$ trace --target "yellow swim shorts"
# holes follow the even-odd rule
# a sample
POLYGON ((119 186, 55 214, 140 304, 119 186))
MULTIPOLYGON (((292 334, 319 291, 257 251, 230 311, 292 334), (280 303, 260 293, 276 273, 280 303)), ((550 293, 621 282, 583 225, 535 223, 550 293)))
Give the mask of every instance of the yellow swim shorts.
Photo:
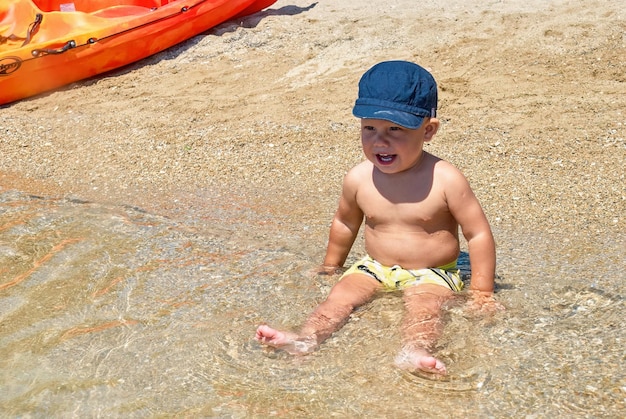
POLYGON ((410 286, 427 283, 441 285, 449 288, 454 291, 461 291, 464 285, 460 277, 460 272, 457 268, 457 260, 443 266, 436 268, 431 268, 407 270, 398 265, 390 267, 384 266, 369 256, 367 256, 353 264, 341 277, 356 273, 368 275, 381 283, 386 291, 402 290, 410 286))

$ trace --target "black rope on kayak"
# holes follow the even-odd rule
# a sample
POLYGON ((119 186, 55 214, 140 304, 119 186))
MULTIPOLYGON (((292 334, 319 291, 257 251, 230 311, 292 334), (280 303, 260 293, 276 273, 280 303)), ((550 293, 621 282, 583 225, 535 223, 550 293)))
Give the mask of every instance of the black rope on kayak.
POLYGON ((23 47, 30 43, 32 36, 38 31, 43 19, 43 14, 38 13, 36 16, 35 21, 30 24, 28 30, 26 38, 22 46, 23 47))
POLYGON ((43 14, 37 13, 35 19, 36 20, 29 24, 29 26, 26 37, 20 37, 13 34, 5 37, 0 35, 0 45, 5 43, 8 41, 13 41, 24 40, 23 44, 20 46, 23 47, 31 41, 32 37, 38 30, 40 26, 43 19, 43 14))
POLYGON ((129 28, 125 30, 108 35, 98 39, 94 38, 90 38, 87 43, 92 43, 123 34, 127 32, 130 32, 143 27, 172 18, 183 13, 187 12, 191 9, 196 7, 203 3, 207 2, 209 0, 201 0, 196 3, 190 6, 185 6, 181 7, 179 11, 155 20, 147 22, 137 26, 129 28))
POLYGON ((26 38, 19 37, 13 34, 10 35, 5 37, 6 36, 0 36, 0 45, 4 44, 8 41, 13 41, 22 40, 26 38))

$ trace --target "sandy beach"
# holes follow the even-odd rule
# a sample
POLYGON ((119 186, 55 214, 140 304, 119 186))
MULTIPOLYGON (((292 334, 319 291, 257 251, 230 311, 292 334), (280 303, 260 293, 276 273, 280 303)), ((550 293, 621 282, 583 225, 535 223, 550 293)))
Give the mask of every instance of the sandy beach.
MULTIPOLYGON (((509 0, 339 1, 281 0, 262 13, 224 24, 160 54, 105 75, 0 108, 0 410, 10 417, 356 417, 624 417, 626 397, 623 314, 626 231, 626 1, 509 0), (401 343, 402 299, 390 292, 354 312, 349 322, 316 352, 303 358, 266 350, 253 339, 260 323, 294 330, 327 293, 336 277, 313 274, 324 254, 328 231, 346 170, 362 160, 358 120, 351 115, 360 76, 376 62, 393 59, 412 60, 431 70, 439 84, 441 129, 426 150, 453 163, 466 174, 493 227, 498 249, 496 296, 507 311, 479 318, 457 305, 446 311, 447 324, 436 354, 448 365, 449 377, 439 382, 399 371, 393 363, 401 343)), ((362 240, 357 241, 350 258, 363 256, 362 240)))
POLYGON ((50 197, 65 197, 136 206, 162 214, 185 213, 189 208, 210 213, 213 203, 235 201, 267 211, 297 213, 325 223, 331 218, 344 171, 362 159, 358 137, 358 121, 350 114, 360 75, 375 62, 390 59, 410 59, 430 69, 439 83, 442 129, 427 149, 464 170, 496 229, 511 231, 538 230, 572 238, 624 232, 626 200, 624 184, 626 121, 626 19, 623 2, 539 0, 501 2, 455 1, 447 2, 398 0, 385 2, 279 1, 268 10, 242 20, 228 22, 167 51, 104 76, 70 85, 63 89, 9 105, 0 110, 0 190, 17 190, 50 197))

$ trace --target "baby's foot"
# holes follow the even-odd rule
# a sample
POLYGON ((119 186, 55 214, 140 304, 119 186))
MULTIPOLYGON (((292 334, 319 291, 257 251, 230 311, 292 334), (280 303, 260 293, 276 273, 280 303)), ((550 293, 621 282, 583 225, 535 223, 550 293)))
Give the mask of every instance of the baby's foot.
POLYGON ((287 352, 294 355, 299 354, 305 354, 313 351, 317 345, 315 339, 312 337, 305 337, 303 338, 294 333, 280 331, 272 328, 266 325, 262 325, 257 328, 255 339, 261 343, 287 352))
POLYGON ((395 363, 397 367, 413 372, 422 372, 440 375, 445 375, 447 371, 444 363, 431 355, 425 350, 417 350, 403 349, 396 358, 395 363))

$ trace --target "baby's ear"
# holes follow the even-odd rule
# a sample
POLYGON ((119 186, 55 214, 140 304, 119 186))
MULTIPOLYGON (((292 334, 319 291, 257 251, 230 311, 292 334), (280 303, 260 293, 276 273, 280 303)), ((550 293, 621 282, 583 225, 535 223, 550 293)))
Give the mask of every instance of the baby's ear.
POLYGON ((432 139, 437 132, 439 128, 440 124, 440 121, 435 117, 431 117, 426 123, 426 125, 424 131, 424 141, 426 142, 432 140, 432 139))

